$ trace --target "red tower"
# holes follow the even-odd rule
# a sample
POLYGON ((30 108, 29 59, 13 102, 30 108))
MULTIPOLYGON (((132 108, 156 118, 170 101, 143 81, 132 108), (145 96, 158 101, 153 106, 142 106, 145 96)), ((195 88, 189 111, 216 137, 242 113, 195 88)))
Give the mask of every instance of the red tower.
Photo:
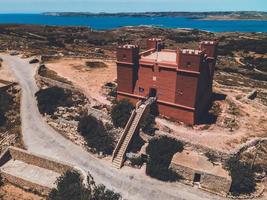
POLYGON ((168 50, 164 49, 164 43, 159 39, 152 38, 146 41, 148 50, 139 54, 139 50, 138 46, 126 45, 118 48, 117 56, 118 76, 118 99, 127 98, 134 103, 140 99, 144 99, 150 96, 156 96, 160 114, 167 117, 190 124, 194 124, 200 121, 202 114, 208 110, 210 103, 212 92, 212 83, 215 64, 217 53, 217 48, 218 42, 201 42, 199 50, 188 49, 168 50))
POLYGON ((163 39, 155 38, 151 38, 147 40, 147 50, 154 49, 160 51, 162 49, 164 49, 164 44, 162 40, 163 39))
POLYGON ((124 46, 119 46, 117 49, 117 64, 118 90, 122 92, 128 93, 132 93, 135 86, 135 83, 137 79, 137 74, 139 58, 139 47, 135 45, 122 45, 124 46))

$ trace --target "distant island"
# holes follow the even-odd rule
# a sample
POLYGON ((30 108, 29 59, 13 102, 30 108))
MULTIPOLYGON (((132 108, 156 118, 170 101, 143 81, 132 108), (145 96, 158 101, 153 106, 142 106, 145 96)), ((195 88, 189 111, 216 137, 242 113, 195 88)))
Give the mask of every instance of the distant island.
POLYGON ((182 17, 199 20, 267 20, 267 12, 247 11, 238 11, 236 12, 231 11, 227 12, 143 12, 139 13, 135 12, 129 13, 107 13, 103 12, 99 13, 81 12, 49 12, 43 13, 44 15, 59 16, 67 16, 100 17, 182 17))

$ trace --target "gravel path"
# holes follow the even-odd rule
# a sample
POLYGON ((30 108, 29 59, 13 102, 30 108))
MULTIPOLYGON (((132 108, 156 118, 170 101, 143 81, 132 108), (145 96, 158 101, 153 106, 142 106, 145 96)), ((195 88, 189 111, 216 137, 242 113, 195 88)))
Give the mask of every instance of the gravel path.
POLYGON ((125 199, 140 200, 144 199, 147 200, 170 200, 174 199, 181 200, 206 200, 208 199, 217 200, 224 199, 191 187, 180 184, 166 183, 152 179, 146 176, 143 170, 136 170, 131 168, 125 167, 120 170, 113 169, 110 163, 95 158, 78 146, 74 144, 52 129, 43 119, 39 113, 34 95, 38 89, 34 79, 34 76, 36 68, 28 64, 28 59, 21 59, 15 56, 4 55, 0 55, 9 66, 10 66, 18 80, 22 88, 22 100, 21 104, 22 130, 24 142, 29 151, 50 157, 70 163, 90 172, 97 183, 101 183, 121 194, 125 199))

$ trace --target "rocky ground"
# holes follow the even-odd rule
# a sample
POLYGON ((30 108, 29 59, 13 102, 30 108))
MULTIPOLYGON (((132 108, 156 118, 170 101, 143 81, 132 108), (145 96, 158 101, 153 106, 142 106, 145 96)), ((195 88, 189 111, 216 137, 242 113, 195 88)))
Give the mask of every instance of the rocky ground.
MULTIPOLYGON (((67 89, 65 91, 69 93, 71 100, 71 105, 65 106, 64 105, 58 106, 54 112, 50 114, 45 114, 45 119, 48 124, 64 136, 72 141, 76 144, 91 152, 95 152, 89 148, 84 138, 78 131, 78 124, 81 117, 85 114, 92 115, 103 122, 106 128, 107 126, 110 132, 116 136, 115 138, 119 138, 119 130, 117 130, 113 127, 110 116, 108 115, 108 111, 111 107, 96 100, 93 95, 88 98, 79 90, 79 86, 76 87, 78 88, 71 91, 67 89)), ((40 89, 44 89, 49 88, 55 86, 53 80, 65 84, 62 87, 66 88, 66 85, 72 86, 73 82, 73 78, 68 78, 69 81, 67 81, 55 72, 48 68, 42 66, 42 70, 39 70, 39 73, 36 78, 39 84, 40 89), (42 81, 43 76, 46 78, 46 82, 42 81)), ((97 87, 92 85, 92 91, 97 90, 97 87)), ((73 77, 79 77, 77 74, 73 77)), ((55 85, 60 87, 60 84, 55 85)), ((96 91, 95 93, 99 95, 96 91)), ((98 84, 100 88, 100 84, 98 84)))
POLYGON ((18 200, 16 199, 23 200, 44 200, 47 198, 41 197, 30 192, 28 192, 24 190, 14 186, 10 184, 5 184, 5 185, 1 187, 0 194, 0 199, 5 200, 18 200))

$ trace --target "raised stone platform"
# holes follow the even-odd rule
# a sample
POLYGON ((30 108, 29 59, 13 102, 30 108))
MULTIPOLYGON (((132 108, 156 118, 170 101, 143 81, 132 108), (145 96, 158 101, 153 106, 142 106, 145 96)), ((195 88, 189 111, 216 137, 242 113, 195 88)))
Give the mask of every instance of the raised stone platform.
POLYGON ((29 189, 38 193, 42 195, 47 195, 56 185, 56 181, 58 177, 68 170, 74 170, 74 166, 51 159, 46 157, 33 154, 24 150, 13 147, 9 147, 2 155, 0 158, 0 172, 3 179, 13 184, 22 188, 29 189))
POLYGON ((57 179, 61 174, 56 172, 33 165, 28 164, 22 161, 16 160, 11 160, 1 167, 1 171, 6 174, 17 177, 42 186, 49 188, 53 188, 57 185, 55 183, 57 179))

